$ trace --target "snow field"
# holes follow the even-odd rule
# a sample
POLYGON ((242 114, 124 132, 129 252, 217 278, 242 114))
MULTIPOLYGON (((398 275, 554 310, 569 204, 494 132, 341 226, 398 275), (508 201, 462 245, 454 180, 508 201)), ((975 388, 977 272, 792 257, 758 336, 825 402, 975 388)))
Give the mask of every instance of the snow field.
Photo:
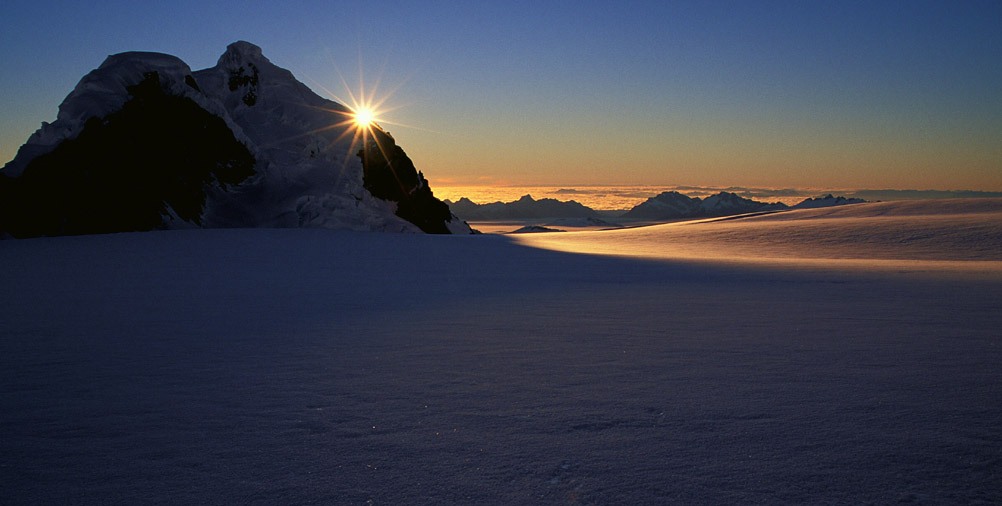
MULTIPOLYGON (((357 233, 307 229, 177 231, 0 242, 0 486, 5 504, 70 503, 557 504, 998 502, 1002 496, 998 472, 1002 451, 1002 345, 1002 284, 998 276, 960 265, 995 265, 990 247, 966 264, 954 250, 962 240, 929 239, 916 255, 907 243, 873 239, 867 250, 883 261, 944 260, 917 268, 881 269, 823 262, 792 270, 795 257, 779 257, 767 266, 741 260, 608 257, 529 248, 509 237, 357 233)), ((759 242, 766 223, 795 222, 783 235, 804 239, 810 220, 783 214, 715 223, 759 242)), ((620 252, 644 241, 678 245, 678 225, 590 233, 596 245, 612 234, 645 234, 619 245, 620 252)), ((994 221, 931 207, 911 219, 925 224, 929 215, 964 216, 975 225, 966 243, 991 245, 994 221)), ((868 219, 883 233, 877 216, 808 215, 847 222, 822 228, 861 237, 868 219)), ((790 245, 765 248, 789 254, 813 249, 790 245)), ((888 205, 881 216, 905 213, 888 205)))
POLYGON ((909 271, 962 271, 995 276, 1002 274, 1002 199, 972 199, 968 200, 918 201, 873 203, 681 222, 604 232, 598 235, 591 232, 536 235, 517 238, 524 244, 563 251, 675 260, 706 260, 716 263, 773 264, 788 268, 792 266, 909 271))

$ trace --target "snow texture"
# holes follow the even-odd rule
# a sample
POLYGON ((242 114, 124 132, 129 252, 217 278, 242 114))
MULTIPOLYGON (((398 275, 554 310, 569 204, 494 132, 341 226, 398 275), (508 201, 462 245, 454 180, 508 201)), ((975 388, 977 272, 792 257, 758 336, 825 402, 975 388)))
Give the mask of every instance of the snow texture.
POLYGON ((1002 368, 1002 266, 998 201, 866 204, 738 219, 610 231, 514 236, 439 236, 302 229, 188 230, 0 241, 0 487, 4 504, 641 504, 996 503, 1002 500, 1002 368), (797 264, 799 257, 818 258, 823 245, 863 263, 797 264), (579 253, 588 246, 615 244, 623 251, 642 246, 643 258, 579 253), (577 253, 525 247, 574 236, 577 253), (687 241, 713 254, 694 259, 669 253, 687 241), (755 265, 743 256, 759 244, 773 263, 755 265))

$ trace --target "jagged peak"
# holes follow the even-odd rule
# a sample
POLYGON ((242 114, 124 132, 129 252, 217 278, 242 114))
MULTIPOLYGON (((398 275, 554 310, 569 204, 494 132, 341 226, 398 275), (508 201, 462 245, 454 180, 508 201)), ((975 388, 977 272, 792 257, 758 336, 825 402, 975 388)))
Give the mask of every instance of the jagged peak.
POLYGON ((662 201, 675 200, 679 200, 679 199, 687 201, 692 200, 699 200, 698 197, 691 197, 674 190, 670 191, 665 191, 657 195, 658 196, 651 197, 647 200, 658 200, 662 201))
POLYGON ((714 195, 722 199, 741 200, 749 200, 744 198, 733 192, 721 191, 714 195))

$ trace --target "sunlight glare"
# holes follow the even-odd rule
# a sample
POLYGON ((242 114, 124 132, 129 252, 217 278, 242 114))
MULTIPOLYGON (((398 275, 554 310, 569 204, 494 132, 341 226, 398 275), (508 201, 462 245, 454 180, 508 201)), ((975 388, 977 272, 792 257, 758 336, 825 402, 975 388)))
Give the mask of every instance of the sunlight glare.
MULTIPOLYGON (((353 155, 361 148, 372 145, 387 156, 387 142, 392 142, 392 137, 383 128, 384 124, 403 126, 409 128, 415 128, 386 120, 383 115, 396 109, 392 107, 387 108, 384 104, 394 94, 396 88, 387 93, 379 93, 380 84, 379 80, 368 85, 364 80, 360 62, 358 87, 354 89, 349 85, 339 70, 334 65, 347 100, 340 97, 320 83, 314 83, 321 89, 339 106, 318 108, 331 114, 335 121, 316 131, 341 130, 334 142, 339 142, 346 138, 351 140, 347 151, 353 155)), ((343 160, 346 165, 355 156, 345 156, 343 160)))
POLYGON ((354 111, 353 118, 356 128, 367 128, 376 121, 375 112, 369 108, 363 107, 354 111))

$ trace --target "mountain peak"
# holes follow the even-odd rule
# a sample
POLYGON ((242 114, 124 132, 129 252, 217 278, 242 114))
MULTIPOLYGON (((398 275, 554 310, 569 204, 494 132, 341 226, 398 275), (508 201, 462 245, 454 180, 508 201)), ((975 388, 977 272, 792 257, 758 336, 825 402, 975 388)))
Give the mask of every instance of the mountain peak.
POLYGON ((272 64, 255 44, 240 40, 229 45, 216 66, 194 72, 179 58, 161 53, 127 52, 109 56, 100 67, 87 74, 62 103, 56 122, 44 124, 0 171, 0 234, 18 237, 192 227, 317 227, 365 230, 471 233, 469 227, 452 215, 447 205, 435 199, 426 180, 392 138, 378 130, 380 153, 371 145, 357 146, 344 120, 347 107, 317 95, 287 70, 272 64), (142 219, 123 220, 134 215, 142 219))
POLYGON ((837 197, 830 193, 823 196, 812 198, 808 198, 792 207, 795 209, 806 209, 837 206, 867 202, 863 199, 859 198, 849 198, 842 196, 837 197))
POLYGON ((232 43, 228 45, 226 50, 219 60, 217 64, 221 66, 227 63, 236 62, 259 61, 268 61, 260 47, 252 43, 240 40, 232 43))
POLYGON ((655 220, 668 220, 675 219, 731 215, 754 212, 786 209, 786 205, 779 203, 764 203, 745 198, 732 192, 722 191, 702 199, 698 197, 690 197, 677 191, 666 191, 639 204, 626 213, 624 217, 630 219, 655 220))

